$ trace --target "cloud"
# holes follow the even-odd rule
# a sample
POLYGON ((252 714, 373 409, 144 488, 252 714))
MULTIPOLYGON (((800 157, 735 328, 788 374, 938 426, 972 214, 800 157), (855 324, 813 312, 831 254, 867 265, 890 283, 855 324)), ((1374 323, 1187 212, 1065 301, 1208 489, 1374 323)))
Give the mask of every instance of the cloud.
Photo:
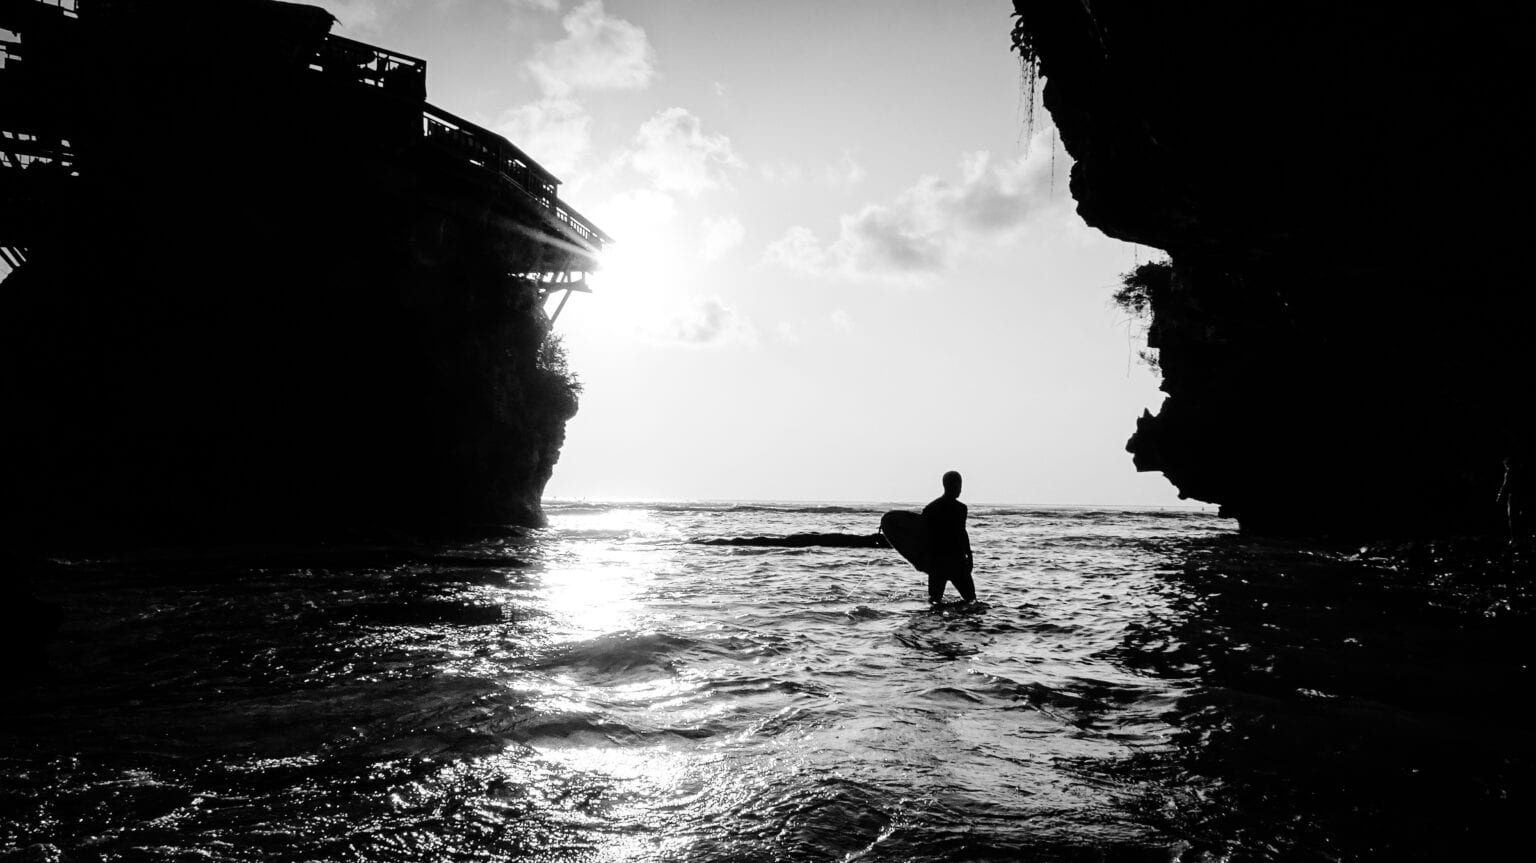
POLYGON ((562 20, 566 36, 556 42, 540 44, 526 66, 546 95, 563 98, 577 91, 606 90, 638 90, 647 86, 654 75, 654 52, 644 30, 631 22, 606 15, 600 0, 590 0, 571 10, 562 20))
POLYGON ((830 245, 823 245, 812 231, 802 226, 791 227, 784 236, 765 247, 765 261, 810 275, 839 275, 847 277, 896 277, 935 272, 944 269, 949 254, 945 237, 936 231, 911 225, 906 222, 909 215, 871 204, 856 214, 842 216, 840 237, 830 245))
MULTIPOLYGON (((600 0, 590 0, 571 10, 561 21, 566 35, 558 41, 541 43, 524 66, 545 95, 539 100, 514 108, 503 115, 496 129, 556 175, 571 174, 592 147, 592 115, 576 97, 580 91, 640 89, 648 85, 653 75, 653 50, 643 29, 627 21, 606 15, 600 0)), ((559 9, 559 0, 507 0, 511 6, 554 12, 559 9)))
POLYGON ((765 249, 765 260, 804 273, 860 278, 910 279, 944 270, 958 251, 982 239, 1011 237, 1023 228, 1040 212, 1061 204, 1050 196, 1050 157, 1042 148, 1032 147, 1029 153, 1016 159, 994 162, 986 152, 967 154, 960 161, 958 182, 925 175, 889 204, 870 204, 841 218, 837 238, 824 244, 808 228, 794 226, 765 249))
POLYGON ((706 297, 693 300, 662 324, 648 328, 641 335, 654 343, 696 346, 710 346, 755 341, 755 334, 750 325, 735 311, 717 297, 706 297))
POLYGON ((851 151, 845 149, 839 161, 828 166, 825 173, 829 182, 841 185, 850 185, 860 183, 867 175, 867 171, 855 160, 851 151))
POLYGON ((571 99, 551 97, 516 108, 504 114, 496 130, 557 176, 571 172, 590 149, 592 118, 583 105, 571 99))
POLYGON ((777 337, 783 342, 793 344, 799 342, 799 335, 794 325, 787 321, 781 321, 777 323, 776 330, 777 337))
POLYGON ((850 315, 844 310, 839 308, 832 311, 829 316, 834 331, 840 334, 851 334, 856 328, 856 327, 850 315))
POLYGON ((706 262, 718 260, 743 241, 745 234, 744 226, 735 215, 717 217, 705 217, 701 224, 703 234, 699 255, 706 262))
POLYGON ((811 230, 802 226, 793 226, 787 230, 785 235, 767 246, 764 253, 766 261, 791 269, 812 272, 820 271, 828 266, 827 254, 811 230))
POLYGON ((700 119, 681 107, 663 109, 642 124, 636 135, 636 148, 625 155, 625 159, 639 172, 648 176, 655 187, 665 191, 676 191, 694 195, 725 185, 728 171, 744 167, 727 137, 721 134, 704 134, 700 119))
POLYGON ((898 204, 895 208, 869 205, 852 217, 844 216, 841 221, 841 235, 829 251, 831 258, 857 273, 899 273, 932 272, 943 268, 947 255, 947 227, 938 220, 938 213, 920 206, 898 204))
POLYGON ((758 166, 759 173, 765 182, 776 185, 786 185, 799 182, 801 178, 801 171, 798 165, 785 161, 780 160, 772 162, 763 163, 758 166))

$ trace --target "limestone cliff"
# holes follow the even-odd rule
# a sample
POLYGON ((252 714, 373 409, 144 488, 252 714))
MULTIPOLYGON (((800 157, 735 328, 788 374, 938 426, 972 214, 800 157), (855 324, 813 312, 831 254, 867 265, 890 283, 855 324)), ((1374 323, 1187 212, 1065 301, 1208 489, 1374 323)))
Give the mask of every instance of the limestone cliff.
POLYGON ((1167 399, 1157 414, 1143 416, 1129 445, 1139 469, 1162 471, 1186 497, 1214 502, 1252 531, 1356 536, 1497 529, 1503 516, 1495 501, 1507 455, 1530 464, 1534 437, 1527 404, 1533 360, 1527 334, 1535 301, 1528 285, 1525 245, 1531 227, 1532 137, 1525 113, 1532 75, 1523 45, 1533 13, 1523 5, 1492 2, 1429 4, 1294 2, 1189 3, 1140 0, 1016 0, 1015 48, 1043 82, 1043 102, 1074 160, 1072 191, 1083 219, 1111 236, 1168 251, 1172 277, 1151 293, 1150 345, 1157 350, 1167 399))
POLYGON ((81 6, 77 18, 45 5, 5 0, 6 26, 26 31, 1 72, 12 85, 3 118, 30 130, 34 158, 4 172, 3 244, 25 249, 25 262, 6 278, 0 298, 6 524, 22 544, 115 537, 137 543, 387 529, 423 531, 483 524, 533 524, 577 400, 543 307, 552 272, 591 270, 591 228, 554 198, 555 182, 511 145, 424 103, 424 63, 326 34, 330 17, 314 7, 253 0, 209 4, 120 0, 81 6))

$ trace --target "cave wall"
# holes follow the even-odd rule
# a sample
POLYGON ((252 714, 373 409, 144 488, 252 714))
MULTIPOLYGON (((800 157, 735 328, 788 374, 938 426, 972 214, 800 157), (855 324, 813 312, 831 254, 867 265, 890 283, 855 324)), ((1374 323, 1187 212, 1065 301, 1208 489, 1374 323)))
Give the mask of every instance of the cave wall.
POLYGON ((1256 3, 1231 4, 1081 0, 1017 0, 1016 44, 1043 81, 1042 100, 1073 159, 1072 191, 1084 220, 1111 236, 1165 250, 1173 278, 1152 296, 1149 344, 1157 349, 1166 401, 1140 419, 1129 445, 1138 469, 1162 471, 1188 498, 1217 503, 1250 531, 1348 536, 1501 530, 1503 510, 1495 502, 1506 455, 1528 463, 1533 443, 1526 384, 1533 370, 1526 331, 1534 305, 1525 282, 1524 239, 1531 224, 1530 134, 1521 107, 1532 76, 1520 45, 1533 13, 1514 4, 1256 3))

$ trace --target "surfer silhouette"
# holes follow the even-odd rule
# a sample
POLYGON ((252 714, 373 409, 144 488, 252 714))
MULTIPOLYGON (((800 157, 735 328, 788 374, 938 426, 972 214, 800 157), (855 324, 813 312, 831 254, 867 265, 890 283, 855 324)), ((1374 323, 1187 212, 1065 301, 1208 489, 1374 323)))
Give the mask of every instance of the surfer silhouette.
POLYGON ((964 600, 975 601, 975 590, 972 576, 973 560, 966 525, 968 509, 959 499, 962 483, 962 476, 957 471, 948 471, 942 477, 943 495, 929 503, 922 512, 922 517, 928 528, 931 541, 927 572, 930 603, 940 603, 947 583, 952 582, 964 600))
POLYGON ((1519 487, 1524 477, 1517 468, 1517 463, 1513 454, 1504 458, 1504 477, 1496 500, 1504 504, 1508 527, 1510 545, 1517 544, 1523 530, 1525 497, 1524 490, 1519 487))

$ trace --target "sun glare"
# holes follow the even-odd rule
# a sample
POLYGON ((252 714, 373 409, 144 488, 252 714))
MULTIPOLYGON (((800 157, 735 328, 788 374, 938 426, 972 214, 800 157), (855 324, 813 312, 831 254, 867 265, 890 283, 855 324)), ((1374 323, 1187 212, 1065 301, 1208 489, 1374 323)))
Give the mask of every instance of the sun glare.
POLYGON ((557 516, 550 525, 560 538, 543 580, 546 605, 557 617, 567 639, 577 641, 643 627, 641 598, 661 571, 670 564, 673 554, 653 540, 664 527, 646 510, 613 510, 595 514, 557 516))
POLYGON ((684 226, 670 196, 654 193, 621 193, 597 210, 597 221, 616 239, 599 256, 600 269, 588 276, 597 300, 582 307, 580 329, 600 332, 604 339, 628 339, 654 329, 671 315, 690 293, 702 267, 697 240, 684 226))

